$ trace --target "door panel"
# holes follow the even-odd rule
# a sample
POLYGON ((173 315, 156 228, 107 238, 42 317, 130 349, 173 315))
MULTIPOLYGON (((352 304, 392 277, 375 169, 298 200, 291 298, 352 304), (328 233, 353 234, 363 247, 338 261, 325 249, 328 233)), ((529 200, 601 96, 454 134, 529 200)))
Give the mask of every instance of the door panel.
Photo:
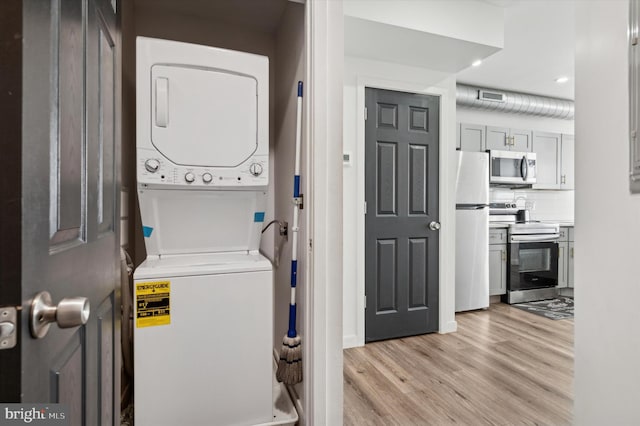
POLYGON ((429 229, 428 224, 439 219, 438 190, 439 97, 409 94, 366 88, 366 103, 370 119, 366 121, 365 162, 365 193, 369 207, 365 222, 366 239, 365 244, 366 256, 365 275, 367 302, 365 332, 368 341, 426 333, 438 330, 438 232, 429 229))
POLYGON ((532 151, 536 153, 537 181, 533 188, 550 189, 555 189, 560 187, 560 175, 559 171, 560 163, 560 142, 561 144, 560 134, 540 132, 533 132, 533 147, 532 151))
POLYGON ((531 152, 532 146, 532 132, 527 130, 510 129, 510 136, 512 137, 512 141, 513 145, 510 150, 514 151, 523 152, 531 152))
POLYGON ((22 308, 20 337, 22 372, 20 386, 22 402, 62 402, 69 405, 71 425, 114 424, 119 410, 119 327, 115 307, 119 306, 119 250, 118 227, 119 145, 119 123, 118 20, 110 0, 23 0, 23 24, 22 195, 22 308), (44 290, 50 291, 54 305, 65 297, 87 297, 91 307, 90 318, 84 326, 63 329, 52 323, 47 335, 40 339, 33 338, 29 332, 30 305, 34 296, 44 290))
POLYGON ((510 147, 507 142, 509 135, 509 129, 507 128, 495 127, 487 126, 486 131, 486 150, 509 150, 510 147))
POLYGON ((56 137, 50 139, 51 146, 50 165, 51 176, 50 185, 51 194, 50 215, 52 236, 51 240, 52 250, 59 244, 80 243, 84 238, 85 213, 83 202, 86 181, 85 176, 86 166, 84 152, 83 98, 84 90, 83 80, 84 76, 84 60, 83 5, 82 0, 61 1, 52 2, 53 21, 51 30, 52 44, 52 58, 58 58, 51 70, 53 83, 51 89, 51 120, 56 137))
POLYGON ((461 123, 459 128, 460 138, 460 143, 459 148, 463 151, 485 152, 486 147, 485 138, 486 130, 485 126, 461 123))

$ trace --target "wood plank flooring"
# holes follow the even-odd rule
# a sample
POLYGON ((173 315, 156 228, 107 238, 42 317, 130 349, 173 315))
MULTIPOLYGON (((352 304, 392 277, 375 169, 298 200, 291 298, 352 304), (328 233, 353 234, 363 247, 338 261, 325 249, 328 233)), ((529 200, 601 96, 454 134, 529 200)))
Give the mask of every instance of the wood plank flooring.
POLYGON ((573 320, 554 321, 528 313, 504 304, 495 304, 485 311, 475 311, 456 315, 459 331, 449 334, 432 334, 372 343, 360 348, 344 350, 344 425, 351 425, 567 425, 572 423, 573 391, 573 320))

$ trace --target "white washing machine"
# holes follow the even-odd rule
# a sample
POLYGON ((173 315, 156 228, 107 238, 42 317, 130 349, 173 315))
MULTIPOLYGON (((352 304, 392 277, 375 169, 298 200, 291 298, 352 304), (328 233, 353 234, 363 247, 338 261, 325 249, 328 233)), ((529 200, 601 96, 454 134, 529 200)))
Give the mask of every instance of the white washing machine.
POLYGON ((134 273, 134 311, 135 421, 137 425, 253 425, 273 421, 273 277, 271 263, 258 252, 265 214, 269 159, 268 126, 268 57, 177 42, 138 37, 137 42, 137 169, 138 192, 147 258, 134 273))

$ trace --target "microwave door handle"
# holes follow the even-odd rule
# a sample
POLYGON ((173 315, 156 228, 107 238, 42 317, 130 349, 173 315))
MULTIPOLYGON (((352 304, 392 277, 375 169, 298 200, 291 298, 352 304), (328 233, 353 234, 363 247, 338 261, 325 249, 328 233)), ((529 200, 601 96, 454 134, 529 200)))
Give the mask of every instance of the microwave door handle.
POLYGON ((523 156, 521 161, 520 166, 521 175, 524 181, 526 182, 528 177, 529 168, 528 166, 528 162, 526 156, 523 156))

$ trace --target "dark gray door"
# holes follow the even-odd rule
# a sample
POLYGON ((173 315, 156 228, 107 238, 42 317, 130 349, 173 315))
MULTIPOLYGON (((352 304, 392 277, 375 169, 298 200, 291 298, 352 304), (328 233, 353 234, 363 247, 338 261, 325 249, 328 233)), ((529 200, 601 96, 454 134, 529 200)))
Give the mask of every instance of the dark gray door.
POLYGON ((430 229, 430 222, 439 227, 438 187, 439 183, 439 97, 411 94, 367 88, 365 93, 367 112, 365 135, 365 195, 367 206, 365 225, 365 275, 366 307, 365 328, 366 342, 432 332, 438 329, 438 274, 439 242, 438 231, 430 229))
POLYGON ((7 371, 21 372, 8 383, 3 382, 3 396, 14 402, 64 403, 70 407, 68 415, 72 425, 119 425, 119 334, 120 312, 119 285, 119 118, 119 70, 118 58, 119 22, 115 0, 21 0, 17 18, 23 24, 16 36, 22 35, 21 66, 21 137, 10 140, 14 147, 21 146, 19 154, 13 154, 21 162, 21 261, 13 266, 19 279, 1 286, 10 285, 20 294, 19 332, 17 346, 6 351, 20 356, 0 356, 0 376, 7 371), (45 336, 36 340, 29 331, 30 307, 35 295, 45 290, 49 292, 54 305, 67 297, 87 297, 90 303, 90 316, 86 325, 62 329, 54 322, 45 336))

